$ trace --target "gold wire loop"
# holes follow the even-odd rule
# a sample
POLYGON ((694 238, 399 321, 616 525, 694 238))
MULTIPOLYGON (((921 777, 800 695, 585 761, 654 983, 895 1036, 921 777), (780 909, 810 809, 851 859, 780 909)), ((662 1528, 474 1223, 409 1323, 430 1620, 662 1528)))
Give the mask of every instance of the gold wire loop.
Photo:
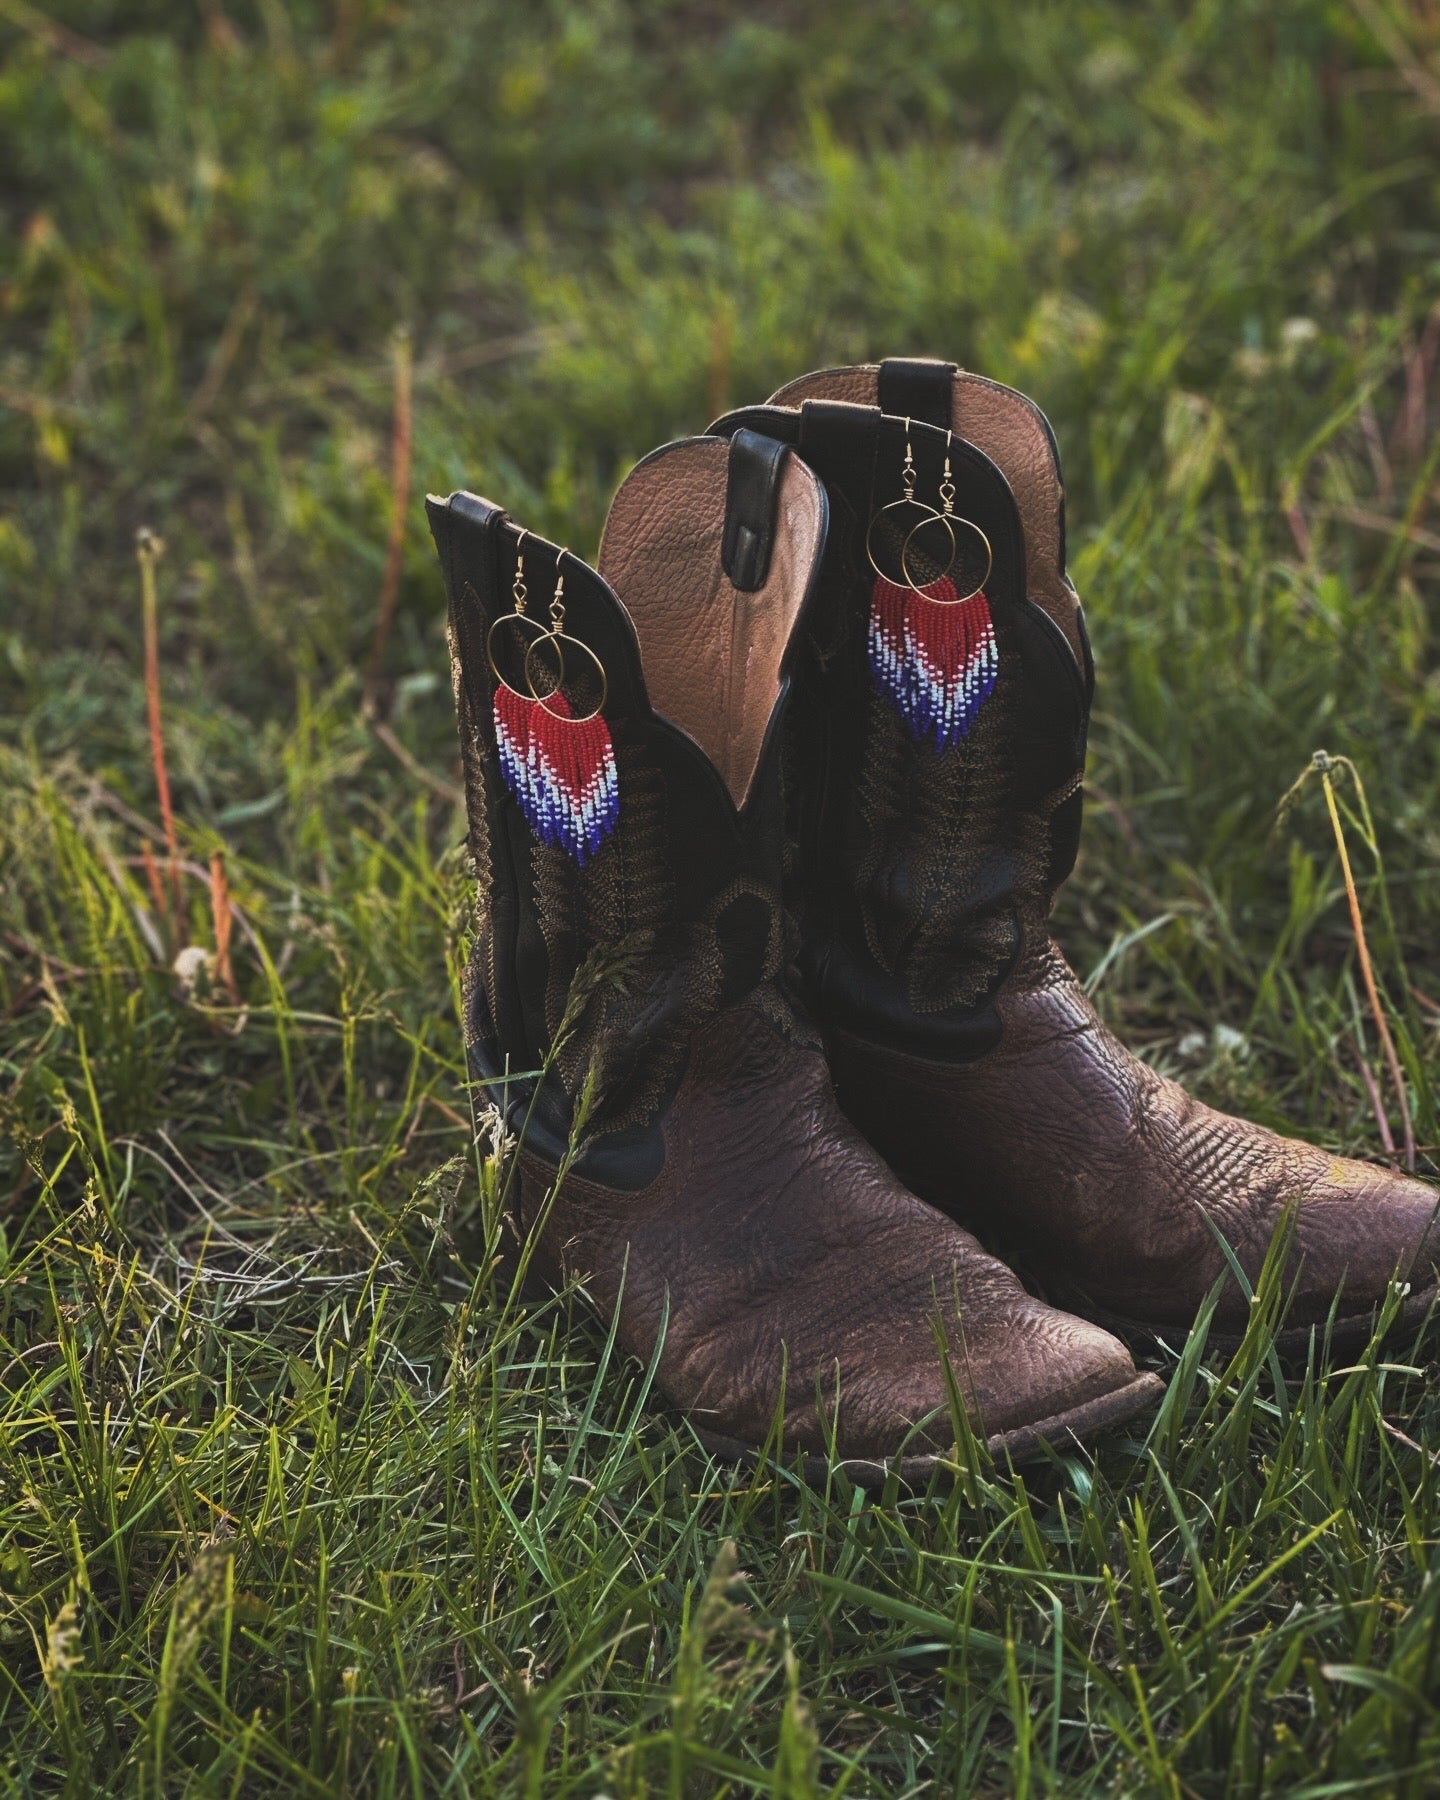
POLYGON ((902 583, 915 587, 904 565, 904 552, 911 539, 919 530, 939 524, 945 526, 950 535, 952 546, 951 565, 958 551, 958 545, 951 522, 942 514, 909 497, 903 497, 881 508, 874 516, 866 540, 866 550, 871 566, 881 578, 897 586, 902 583), (875 529, 887 511, 907 506, 922 510, 925 516, 919 519, 904 536, 901 546, 900 583, 896 581, 879 563, 874 553, 872 542, 875 529))
POLYGON ((524 572, 524 542, 529 533, 522 527, 517 542, 517 557, 515 573, 512 583, 513 611, 500 615, 492 623, 486 636, 486 658, 495 681, 518 699, 537 698, 534 694, 524 695, 505 678, 496 655, 496 635, 502 627, 525 627, 534 633, 526 647, 526 657, 538 637, 546 634, 544 623, 528 616, 526 609, 528 593, 524 572))
POLYGON ((522 528, 517 543, 517 557, 515 573, 512 585, 512 592, 515 614, 525 615, 528 591, 524 575, 524 561, 523 544, 529 530, 522 528))
POLYGON ((506 679, 500 667, 495 653, 496 635, 502 627, 527 627, 533 634, 526 647, 525 655, 527 666, 529 653, 541 639, 550 635, 542 621, 530 618, 523 613, 507 612, 493 621, 486 638, 486 655, 494 680, 518 699, 538 699, 534 693, 524 694, 506 679))
POLYGON ((917 532, 931 524, 930 520, 921 520, 907 535, 901 550, 901 566, 906 582, 917 594, 937 605, 955 605, 964 603, 982 592, 993 568, 993 549, 986 533, 972 520, 948 511, 934 516, 946 526, 951 540, 951 556, 944 570, 928 584, 917 584, 908 570, 908 558, 912 541, 917 532), (966 593, 951 600, 941 599, 925 591, 925 587, 948 577, 958 557, 959 543, 955 529, 957 525, 964 526, 978 537, 984 548, 986 559, 984 571, 978 583, 966 593))
POLYGON ((905 420, 905 429, 906 435, 905 452, 901 478, 906 498, 913 499, 916 476, 911 439, 911 419, 907 416, 905 420))
POLYGON ((938 489, 942 504, 943 515, 948 518, 953 514, 956 490, 952 475, 950 456, 950 450, 953 434, 952 430, 947 429, 943 474, 938 489))
POLYGON ((584 641, 557 629, 546 632, 534 640, 526 654, 525 665, 525 680, 536 703, 552 716, 573 723, 584 723, 602 712, 608 698, 608 675, 597 653, 584 641), (590 659, 598 673, 600 684, 600 698, 591 711, 583 715, 561 714, 548 705, 546 701, 560 691, 564 684, 566 655, 563 645, 573 645, 590 659), (545 648, 553 645, 559 661, 558 677, 544 696, 537 692, 531 669, 532 660, 545 648))
MULTIPOLYGON (((938 521, 946 525, 951 540, 952 552, 948 571, 958 553, 958 542, 946 515, 916 498, 915 491, 917 476, 911 438, 911 420, 908 416, 905 420, 905 451, 901 470, 902 496, 878 509, 872 516, 865 540, 866 555, 871 567, 880 578, 897 586, 901 583, 881 566, 876 554, 874 541, 876 528, 889 511, 904 507, 914 508, 924 515, 902 539, 900 580, 915 589, 904 563, 904 552, 915 532, 938 521)), ((949 471, 948 456, 949 434, 947 434, 947 479, 949 471)))

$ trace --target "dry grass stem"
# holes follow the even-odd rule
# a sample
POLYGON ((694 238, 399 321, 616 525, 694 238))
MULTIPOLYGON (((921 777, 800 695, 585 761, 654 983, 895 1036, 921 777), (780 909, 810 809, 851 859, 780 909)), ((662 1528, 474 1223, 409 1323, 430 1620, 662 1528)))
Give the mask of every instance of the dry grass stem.
POLYGON ((167 853, 171 903, 168 914, 172 953, 184 946, 185 928, 180 882, 178 842, 167 768, 160 691, 156 566, 164 552, 164 541, 148 528, 141 527, 136 536, 136 552, 141 574, 145 689, 152 763, 167 853))
MULTIPOLYGON (((1415 1172, 1417 1148, 1406 1083, 1375 975, 1360 902, 1334 788, 1333 771, 1343 768, 1355 783, 1367 818, 1362 782, 1349 758, 1330 756, 1325 750, 1317 750, 1307 768, 1282 798, 1276 817, 1282 820, 1312 774, 1320 777, 1341 867, 1361 977, 1401 1119, 1403 1156, 1406 1169, 1415 1172)), ((1382 1128, 1382 1138, 1392 1155, 1395 1147, 1387 1128, 1382 1128)), ((1378 1104, 1378 1091, 1366 1071, 1366 1087, 1378 1104)))
POLYGON ((231 941, 233 918, 224 854, 217 850, 212 855, 210 863, 210 894, 215 943, 215 977, 234 1006, 240 1006, 240 995, 231 960, 231 941))
POLYGON ((367 709, 374 708, 397 601, 409 503, 412 427, 413 343, 408 329, 400 328, 393 337, 394 395, 391 442, 391 517, 385 567, 366 690, 367 709))

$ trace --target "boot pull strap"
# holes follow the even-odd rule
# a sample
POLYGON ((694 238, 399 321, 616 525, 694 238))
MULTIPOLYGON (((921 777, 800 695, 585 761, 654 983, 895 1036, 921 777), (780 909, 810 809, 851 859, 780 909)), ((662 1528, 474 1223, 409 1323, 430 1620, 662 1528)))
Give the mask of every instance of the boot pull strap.
POLYGON ((910 418, 945 429, 951 427, 953 382, 958 365, 934 359, 910 358, 890 358, 880 364, 877 381, 877 393, 881 411, 894 417, 910 418))
POLYGON ((508 516, 501 507, 468 491, 458 490, 447 496, 426 495, 426 512, 450 598, 450 618, 473 718, 480 719, 488 713, 489 700, 482 677, 486 664, 484 635, 480 628, 480 616, 466 599, 466 591, 472 581, 487 591, 491 605, 499 583, 500 547, 508 516))
POLYGON ((770 564, 780 477, 789 446, 742 427, 731 436, 729 453, 725 521, 721 550, 723 568, 732 585, 740 591, 754 592, 765 586, 770 564))
POLYGON ((466 490, 456 490, 447 496, 427 495, 425 504, 430 527, 453 600, 460 593, 461 584, 456 574, 457 557, 465 552, 462 546, 468 546, 472 567, 478 564, 485 586, 498 582, 499 552, 504 529, 509 522, 508 514, 493 502, 466 490))
POLYGON ((467 490, 457 490, 446 496, 426 495, 426 511, 442 562, 448 573, 457 545, 462 542, 483 547, 488 560, 496 556, 505 526, 509 523, 508 513, 494 503, 467 490))
POLYGON ((427 505, 436 510, 447 510, 472 526, 481 529, 498 530, 509 516, 495 503, 466 490, 455 490, 444 501, 434 496, 428 498, 427 505))

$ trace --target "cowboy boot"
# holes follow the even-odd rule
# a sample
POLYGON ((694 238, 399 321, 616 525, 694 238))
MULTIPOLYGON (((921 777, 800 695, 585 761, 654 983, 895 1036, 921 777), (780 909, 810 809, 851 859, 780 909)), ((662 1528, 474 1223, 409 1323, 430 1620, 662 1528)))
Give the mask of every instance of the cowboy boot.
POLYGON ((1076 859, 1093 667, 1080 604, 1065 574, 1063 493, 1053 433, 1035 405, 1012 390, 938 362, 899 361, 811 374, 711 428, 723 434, 747 426, 794 445, 825 482, 833 510, 830 548, 797 679, 792 769, 803 886, 801 972, 845 1109, 913 1191, 1014 1254, 1050 1298, 1124 1333, 1156 1336, 1187 1330, 1216 1281, 1224 1281, 1210 1333, 1221 1347, 1239 1340, 1250 1309, 1230 1256, 1253 1285, 1277 1228, 1294 1228, 1285 1273, 1293 1291, 1283 1345, 1297 1348, 1335 1312, 1337 1339, 1364 1336, 1393 1279, 1412 1283, 1401 1322, 1421 1319, 1435 1298, 1436 1194, 1422 1184, 1213 1111, 1135 1058, 1102 1023, 1050 934, 1051 899, 1076 859), (946 460, 957 495, 949 524, 934 524, 946 460), (907 441, 919 511, 900 506, 907 441))
POLYGON ((619 490, 605 530, 600 573, 513 524, 497 506, 464 492, 426 502, 448 589, 455 687, 480 909, 464 1004, 470 1068, 519 1141, 510 1171, 510 1219, 529 1266, 553 1286, 579 1280, 628 1353, 655 1364, 658 1386, 717 1455, 754 1455, 781 1418, 778 1444, 816 1473, 837 1462, 863 1481, 898 1454, 905 1479, 921 1478, 954 1443, 939 1336, 975 1429, 1012 1458, 1094 1430, 1154 1402, 1158 1385, 1110 1334, 1039 1303, 968 1234, 911 1196, 839 1111, 821 1051, 782 993, 780 722, 801 618, 819 564, 828 513, 821 483, 780 445, 741 433, 674 443, 646 459, 619 490))

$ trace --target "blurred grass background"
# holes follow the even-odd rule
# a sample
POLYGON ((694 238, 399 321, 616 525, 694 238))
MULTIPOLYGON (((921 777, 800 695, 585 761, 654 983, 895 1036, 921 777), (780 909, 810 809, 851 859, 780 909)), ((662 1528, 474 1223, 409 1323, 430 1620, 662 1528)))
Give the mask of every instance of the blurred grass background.
POLYGON ((1101 672, 1083 861, 1060 906, 1061 937, 1129 1039, 1208 1098, 1357 1152, 1380 1151, 1372 1082, 1400 1130, 1358 986, 1333 841, 1313 782, 1277 831, 1275 806, 1319 746, 1354 760, 1374 815, 1368 842, 1353 782, 1340 793, 1426 1170, 1435 1170, 1440 676, 1434 646, 1440 551, 1440 11, 1431 0, 1241 0, 925 5, 347 0, 0 4, 0 1379, 0 1770, 18 1792, 892 1792, 1423 1793, 1440 1741, 1435 1401, 1410 1351, 1287 1388, 1256 1341, 1234 1366, 1182 1363, 1157 1434, 1019 1481, 997 1472, 931 1503, 830 1494, 713 1471, 594 1333, 498 1300, 482 1252, 494 1166, 471 1152, 455 995, 468 918, 440 591, 418 495, 470 485, 586 554, 617 479, 647 449, 814 366, 900 353, 938 353, 1030 392, 1052 417, 1066 462, 1072 572, 1087 604, 1101 672), (166 855, 147 737, 136 528, 164 537, 156 576, 165 736, 183 859, 181 918, 145 863, 166 855), (394 374, 413 356, 413 466, 378 733, 361 703, 391 531, 394 374), (209 866, 221 853, 234 902, 233 995, 220 979, 209 866))

